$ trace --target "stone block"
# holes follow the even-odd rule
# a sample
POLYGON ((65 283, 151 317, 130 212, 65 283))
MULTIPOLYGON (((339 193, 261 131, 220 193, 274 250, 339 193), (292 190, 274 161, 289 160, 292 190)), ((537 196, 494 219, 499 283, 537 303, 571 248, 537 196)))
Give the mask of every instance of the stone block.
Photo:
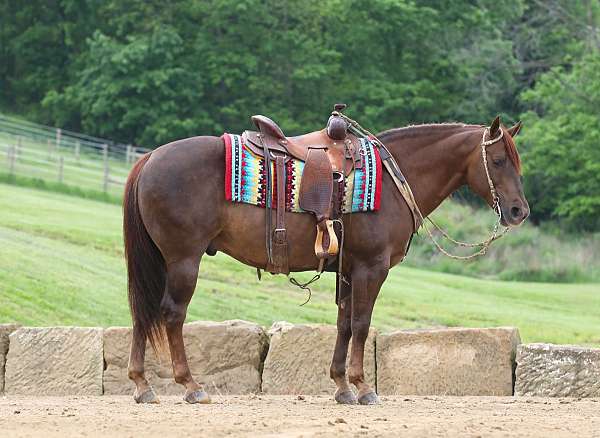
POLYGON ((9 335, 21 326, 17 324, 0 324, 0 394, 4 392, 4 383, 5 369, 6 357, 9 347, 9 335))
POLYGON ((10 334, 10 345, 6 361, 5 388, 7 394, 18 394, 35 396, 42 395, 102 395, 103 356, 102 351, 102 328, 61 327, 52 328, 20 328, 10 334))
POLYGON ((563 345, 539 344, 526 344, 518 346, 517 355, 517 361, 515 394, 519 396, 570 397, 600 397, 600 349, 563 345))
MULTIPOLYGON (((273 325, 269 331, 270 339, 269 351, 264 365, 262 390, 266 393, 271 394, 333 394, 336 388, 335 383, 330 379, 329 372, 337 334, 337 328, 332 325, 310 324, 294 325, 283 322, 278 322, 273 325)), ((365 348, 365 362, 364 366, 366 382, 375 387, 375 330, 371 330, 365 348)))
MULTIPOLYGON (((192 374, 197 382, 204 384, 208 392, 214 394, 243 394, 260 392, 262 363, 268 347, 268 338, 263 329, 255 324, 243 321, 227 321, 223 322, 194 322, 184 325, 183 332, 188 360, 192 374)), ((133 394, 135 386, 128 378, 127 370, 132 329, 124 327, 107 328, 104 333, 104 357, 106 364, 104 375, 104 393, 117 395, 122 394, 133 394)), ((169 356, 157 358, 149 345, 146 350, 145 373, 147 378, 159 395, 181 395, 185 392, 182 386, 174 382, 169 356)))
POLYGON ((518 330, 514 328, 451 328, 447 329, 397 331, 393 333, 377 335, 377 384, 378 392, 383 395, 450 395, 462 396, 495 395, 513 395, 513 376, 516 348, 520 341, 518 330))

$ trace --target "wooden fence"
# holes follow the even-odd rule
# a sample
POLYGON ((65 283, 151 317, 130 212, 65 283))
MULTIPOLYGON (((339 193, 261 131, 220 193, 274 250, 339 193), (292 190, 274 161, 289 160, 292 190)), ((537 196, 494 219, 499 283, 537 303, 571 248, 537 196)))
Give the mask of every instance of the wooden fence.
POLYGON ((0 166, 0 173, 42 180, 88 190, 100 191, 108 194, 120 196, 130 167, 147 149, 68 131, 27 122, 0 114, 0 156, 5 155, 5 167, 0 166))

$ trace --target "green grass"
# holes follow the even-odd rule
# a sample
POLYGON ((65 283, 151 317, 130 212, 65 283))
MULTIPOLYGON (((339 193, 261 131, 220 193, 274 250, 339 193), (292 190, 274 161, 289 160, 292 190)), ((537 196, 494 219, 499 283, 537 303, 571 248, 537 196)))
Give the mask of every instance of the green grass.
MULTIPOLYGON (((14 321, 30 325, 64 325, 105 326, 130 324, 126 296, 126 280, 121 241, 121 207, 112 204, 0 183, 0 322, 14 321)), ((541 341, 559 343, 600 344, 600 286, 596 284, 555 284, 507 282, 477 279, 404 267, 393 268, 381 292, 374 312, 374 326, 383 330, 417 327, 456 326, 518 326, 525 342, 541 341)), ((219 320, 239 318, 254 321, 267 326, 276 320, 335 323, 334 278, 329 276, 317 283, 310 303, 300 307, 307 295, 287 282, 286 277, 266 275, 260 283, 253 270, 220 253, 217 257, 205 257, 202 263, 197 290, 189 309, 188 320, 219 320)), ((301 278, 310 278, 311 273, 303 273, 301 278)))

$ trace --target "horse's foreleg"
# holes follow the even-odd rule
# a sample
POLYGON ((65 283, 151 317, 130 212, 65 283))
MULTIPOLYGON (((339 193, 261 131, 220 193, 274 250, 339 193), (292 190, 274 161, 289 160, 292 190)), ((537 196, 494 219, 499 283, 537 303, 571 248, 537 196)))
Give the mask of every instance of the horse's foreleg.
POLYGON ((186 356, 182 332, 182 328, 186 317, 187 308, 195 289, 197 279, 200 257, 191 257, 167 265, 167 286, 165 294, 161 303, 161 307, 165 323, 171 358, 174 378, 176 382, 185 386, 186 390, 184 400, 190 403, 210 403, 210 398, 201 385, 195 382, 190 371, 186 356))
POLYGON ((339 404, 357 404, 357 399, 349 385, 346 375, 346 364, 348 348, 351 335, 351 286, 341 282, 340 293, 338 305, 337 328, 337 335, 335 348, 330 369, 330 376, 334 381, 337 387, 334 398, 339 404))
POLYGON ((352 313, 351 317, 352 345, 350 364, 348 372, 349 380, 358 390, 358 403, 363 404, 378 404, 378 398, 374 390, 365 382, 364 373, 364 350, 369 331, 374 304, 389 268, 385 266, 364 266, 354 270, 352 276, 352 313))
POLYGON ((134 400, 138 403, 158 403, 159 401, 151 386, 149 384, 145 377, 144 370, 144 366, 146 342, 146 335, 141 331, 134 324, 131 347, 128 368, 128 377, 135 382, 136 388, 134 395, 134 400))

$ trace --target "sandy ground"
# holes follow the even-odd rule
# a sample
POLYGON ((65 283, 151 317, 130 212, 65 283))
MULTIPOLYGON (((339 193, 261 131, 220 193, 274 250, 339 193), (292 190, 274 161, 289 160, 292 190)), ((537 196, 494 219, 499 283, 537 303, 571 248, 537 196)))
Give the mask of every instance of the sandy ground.
POLYGON ((383 397, 379 406, 338 406, 328 397, 268 396, 215 396, 212 405, 187 405, 177 397, 161 397, 161 405, 136 405, 130 397, 121 396, 87 397, 0 397, 0 437, 56 437, 75 436, 98 437, 137 437, 204 436, 211 437, 234 436, 277 436, 294 437, 365 436, 421 437, 444 436, 479 437, 521 436, 528 437, 600 437, 600 398, 587 400, 495 397, 383 397))

